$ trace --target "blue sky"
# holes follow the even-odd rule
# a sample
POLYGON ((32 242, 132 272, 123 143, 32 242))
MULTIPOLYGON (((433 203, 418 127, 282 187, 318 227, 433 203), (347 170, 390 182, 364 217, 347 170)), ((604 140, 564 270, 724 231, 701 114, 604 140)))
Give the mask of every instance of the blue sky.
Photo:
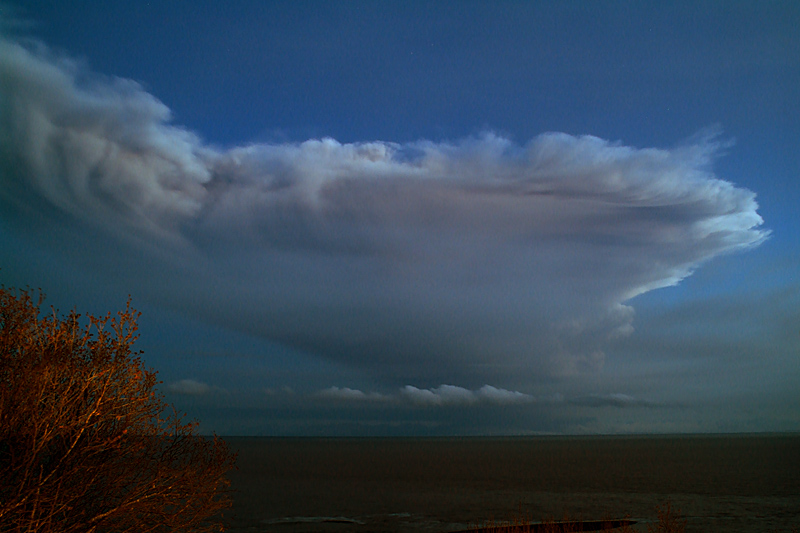
POLYGON ((794 431, 800 427, 800 314, 798 233, 800 108, 800 10, 794 2, 527 2, 47 2, 1 5, 0 96, 0 283, 43 288, 52 306, 104 314, 122 307, 129 294, 141 312, 139 346, 148 365, 158 370, 167 399, 216 433, 282 435, 418 435, 763 431, 794 431))

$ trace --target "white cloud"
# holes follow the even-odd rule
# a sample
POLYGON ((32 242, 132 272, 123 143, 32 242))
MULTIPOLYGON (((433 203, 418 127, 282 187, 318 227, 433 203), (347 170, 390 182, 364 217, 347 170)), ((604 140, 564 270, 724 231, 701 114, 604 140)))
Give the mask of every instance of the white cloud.
POLYGON ((409 402, 416 405, 429 405, 433 406, 452 405, 471 405, 481 403, 504 405, 528 403, 536 401, 534 397, 527 394, 486 385, 476 390, 472 390, 457 386, 444 384, 435 388, 423 389, 408 385, 404 386, 394 395, 390 395, 373 392, 368 393, 357 389, 333 386, 317 392, 316 396, 328 399, 351 401, 374 401, 398 403, 405 403, 409 402))
POLYGON ((528 403, 534 401, 533 397, 527 394, 516 391, 512 391, 504 389, 500 389, 489 385, 483 385, 475 394, 480 398, 493 403, 500 404, 507 404, 528 403))
POLYGON ((420 389, 411 385, 407 385, 401 389, 401 394, 411 402, 422 405, 472 404, 476 402, 477 398, 474 392, 464 388, 450 385, 443 384, 440 387, 431 389, 420 389))
POLYGON ((170 384, 167 388, 168 391, 177 394, 195 396, 205 395, 212 391, 212 388, 207 384, 191 379, 184 379, 170 384))
MULTIPOLYGON (((203 157, 212 153, 201 145, 198 138, 184 129, 168 125, 171 110, 130 80, 96 78, 92 82, 78 83, 82 67, 67 58, 50 56, 48 52, 34 53, 15 43, 0 39, 0 74, 4 80, 2 92, 3 104, 2 158, 5 164, 12 158, 20 158, 19 173, 6 169, 4 183, 19 195, 25 182, 33 186, 39 195, 61 211, 94 224, 103 224, 108 229, 122 235, 131 231, 168 238, 176 237, 175 223, 199 213, 206 193, 203 185, 211 179, 211 172, 203 157)), ((17 201, 34 200, 18 196, 17 201)))
MULTIPOLYGON (((345 364, 409 381, 440 378, 525 379, 597 372, 604 365, 604 345, 609 339, 632 333, 634 313, 629 300, 638 294, 678 283, 711 257, 756 245, 766 238, 753 193, 716 177, 710 168, 720 146, 713 134, 673 149, 637 148, 588 136, 547 133, 520 145, 493 134, 453 143, 342 143, 329 139, 277 145, 255 144, 223 150, 209 147, 193 134, 170 123, 170 110, 136 83, 93 75, 74 62, 0 38, 0 215, 48 246, 79 256, 80 264, 105 273, 133 293, 207 321, 294 346, 345 364), (112 238, 80 240, 87 226, 112 238), (60 232, 57 244, 47 241, 52 231, 60 232)), ((474 402, 478 393, 444 385, 436 389, 408 389, 404 394, 421 402, 474 402)), ((502 398, 505 392, 486 390, 485 397, 502 398)))
POLYGON ((510 404, 529 403, 535 401, 534 397, 520 392, 497 388, 486 384, 478 390, 471 390, 461 387, 444 384, 437 388, 423 389, 408 385, 401 389, 401 396, 415 404, 422 405, 468 405, 480 402, 486 402, 496 404, 510 404))
POLYGON ((347 387, 341 388, 333 386, 318 392, 318 396, 328 399, 351 401, 388 401, 388 397, 378 393, 365 393, 361 390, 348 388, 347 387))

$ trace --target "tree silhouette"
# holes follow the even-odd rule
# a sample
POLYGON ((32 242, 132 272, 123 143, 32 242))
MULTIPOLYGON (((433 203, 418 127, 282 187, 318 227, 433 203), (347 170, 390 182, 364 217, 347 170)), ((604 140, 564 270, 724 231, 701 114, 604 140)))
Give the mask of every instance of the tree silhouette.
POLYGON ((222 531, 216 516, 231 504, 225 475, 234 465, 235 457, 221 439, 196 436, 196 423, 185 423, 156 391, 156 372, 144 368, 138 352, 133 352, 139 314, 129 305, 114 316, 82 318, 74 312, 62 318, 54 311, 43 315, 40 311, 42 297, 27 291, 13 291, 0 287, 0 531, 40 532, 45 531, 77 532, 222 531))

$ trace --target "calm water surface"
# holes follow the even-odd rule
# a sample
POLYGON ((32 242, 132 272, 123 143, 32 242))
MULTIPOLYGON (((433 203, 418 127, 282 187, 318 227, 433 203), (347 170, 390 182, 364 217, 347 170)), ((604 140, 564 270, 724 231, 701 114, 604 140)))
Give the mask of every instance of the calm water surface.
POLYGON ((225 438, 239 456, 238 471, 231 475, 235 507, 226 516, 231 532, 450 532, 487 522, 523 518, 535 521, 551 518, 595 519, 633 517, 640 532, 656 518, 656 506, 670 500, 687 520, 687 532, 751 532, 800 531, 800 435, 774 435, 766 436, 557 437, 470 439, 317 439, 225 438))

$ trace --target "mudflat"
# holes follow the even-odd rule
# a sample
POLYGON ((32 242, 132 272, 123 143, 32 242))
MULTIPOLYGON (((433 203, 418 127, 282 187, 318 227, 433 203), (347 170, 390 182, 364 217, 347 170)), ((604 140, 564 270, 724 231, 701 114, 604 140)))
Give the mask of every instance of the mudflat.
POLYGON ((325 531, 419 532, 452 532, 521 518, 531 523, 568 517, 574 521, 597 521, 627 517, 637 522, 633 530, 642 531, 656 519, 656 507, 668 501, 687 519, 689 530, 739 533, 789 531, 800 523, 800 435, 776 435, 482 438, 408 439, 332 439, 228 438, 233 449, 239 452, 238 470, 233 474, 234 508, 226 515, 230 531, 320 532, 325 531))

